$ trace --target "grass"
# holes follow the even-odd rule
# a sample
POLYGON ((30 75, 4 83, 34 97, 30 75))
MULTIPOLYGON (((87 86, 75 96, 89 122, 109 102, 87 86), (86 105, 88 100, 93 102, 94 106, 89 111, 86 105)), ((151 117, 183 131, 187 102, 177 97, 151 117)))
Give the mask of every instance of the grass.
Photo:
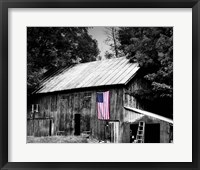
POLYGON ((40 137, 28 136, 27 139, 27 143, 98 143, 98 141, 94 139, 87 139, 86 137, 82 136, 52 136, 40 137))

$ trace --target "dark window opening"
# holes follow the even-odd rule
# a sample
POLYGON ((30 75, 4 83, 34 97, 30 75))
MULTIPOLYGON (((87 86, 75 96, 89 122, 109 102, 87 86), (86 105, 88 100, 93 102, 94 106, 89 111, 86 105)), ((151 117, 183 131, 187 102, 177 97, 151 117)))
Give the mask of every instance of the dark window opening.
POLYGON ((130 143, 133 143, 136 138, 138 128, 138 124, 131 124, 130 127, 130 143))
POLYGON ((160 124, 145 124, 145 143, 160 143, 160 124))

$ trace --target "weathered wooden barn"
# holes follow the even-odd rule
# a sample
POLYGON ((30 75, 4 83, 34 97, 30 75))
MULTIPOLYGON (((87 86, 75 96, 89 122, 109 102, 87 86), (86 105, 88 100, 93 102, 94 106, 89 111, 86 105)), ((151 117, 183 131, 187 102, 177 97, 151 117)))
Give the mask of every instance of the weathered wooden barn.
POLYGON ((143 110, 144 103, 139 102, 136 98, 130 95, 130 93, 143 87, 144 83, 139 74, 139 68, 137 63, 131 63, 124 57, 111 59, 78 64, 75 64, 70 67, 61 69, 54 73, 43 81, 38 89, 34 93, 29 101, 31 101, 28 105, 27 134, 28 136, 33 135, 37 136, 54 135, 62 134, 63 135, 80 135, 83 133, 89 133, 91 137, 97 138, 99 140, 108 140, 115 143, 128 143, 132 142, 132 137, 136 135, 139 121, 144 121, 146 126, 145 131, 145 138, 144 142, 168 143, 172 140, 173 122, 172 120, 143 110), (109 90, 110 96, 109 100, 110 104, 110 116, 109 120, 99 120, 97 116, 97 106, 96 97, 98 92, 104 92, 109 90), (34 111, 34 117, 32 111, 37 107, 36 112, 34 111))

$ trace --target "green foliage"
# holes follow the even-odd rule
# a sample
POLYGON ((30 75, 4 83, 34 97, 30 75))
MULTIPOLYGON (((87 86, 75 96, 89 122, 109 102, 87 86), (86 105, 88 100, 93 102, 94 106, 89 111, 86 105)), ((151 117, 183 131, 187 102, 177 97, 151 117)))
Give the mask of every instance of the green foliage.
POLYGON ((130 62, 138 62, 140 66, 144 72, 144 78, 150 83, 150 88, 141 90, 134 95, 137 95, 141 98, 153 98, 151 99, 160 98, 173 98, 173 28, 169 27, 127 27, 121 27, 118 33, 119 41, 121 45, 120 48, 130 60, 130 62))
POLYGON ((84 27, 27 27, 27 64, 28 72, 27 70, 28 78, 27 80, 28 84, 28 94, 35 89, 47 71, 57 69, 63 67, 68 66, 74 63, 81 63, 95 60, 99 53, 97 45, 97 41, 91 38, 91 37, 88 33, 88 28, 84 27))
POLYGON ((108 59, 114 58, 114 54, 107 51, 105 53, 105 58, 108 59))

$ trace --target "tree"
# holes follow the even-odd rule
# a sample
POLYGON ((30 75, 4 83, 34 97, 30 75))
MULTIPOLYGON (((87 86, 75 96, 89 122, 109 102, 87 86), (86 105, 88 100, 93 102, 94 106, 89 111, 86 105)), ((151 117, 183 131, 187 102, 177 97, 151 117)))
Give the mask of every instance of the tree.
POLYGON ((169 27, 120 27, 118 31, 118 39, 121 45, 120 48, 130 60, 130 62, 137 62, 143 71, 144 73, 144 78, 148 83, 149 85, 147 89, 143 89, 135 91, 133 95, 141 99, 147 99, 153 101, 167 101, 172 103, 173 95, 173 28, 169 27))
MULTIPOLYGON (((120 44, 118 40, 118 32, 117 27, 106 27, 105 29, 105 33, 107 36, 106 40, 105 41, 111 48, 112 52, 113 50, 114 55, 111 56, 113 57, 119 57, 121 56, 121 52, 119 48, 120 44)), ((108 51, 107 54, 109 53, 108 51)))
POLYGON ((68 66, 74 63, 93 61, 95 61, 97 56, 98 56, 99 52, 97 45, 97 41, 91 38, 91 37, 88 33, 88 28, 84 27, 27 27, 27 66, 28 72, 27 70, 28 77, 27 75, 28 89, 28 94, 35 89, 41 80, 48 71, 58 69, 62 67, 68 66))

